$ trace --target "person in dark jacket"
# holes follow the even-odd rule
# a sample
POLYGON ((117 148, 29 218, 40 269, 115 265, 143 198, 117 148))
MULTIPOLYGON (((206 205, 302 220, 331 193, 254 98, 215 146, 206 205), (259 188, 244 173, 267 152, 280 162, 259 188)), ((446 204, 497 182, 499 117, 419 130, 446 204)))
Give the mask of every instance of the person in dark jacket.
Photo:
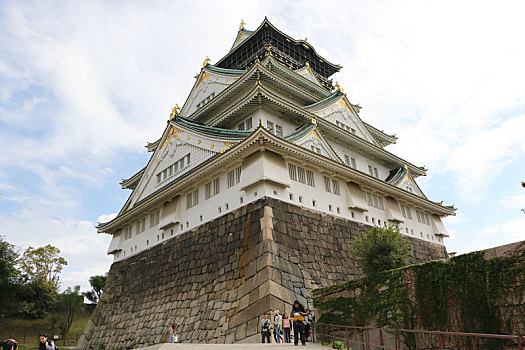
POLYGON ((301 303, 300 304, 298 300, 294 301, 290 315, 293 321, 294 343, 296 345, 298 345, 299 337, 303 346, 307 345, 306 344, 305 331, 305 323, 304 325, 305 317, 309 314, 305 310, 301 303))
POLYGON ((12 339, 8 339, 0 343, 0 347, 3 349, 1 350, 17 350, 17 344, 16 340, 12 339))
POLYGON ((42 333, 39 337, 39 350, 57 350, 53 341, 48 339, 50 338, 48 336, 46 333, 42 333))

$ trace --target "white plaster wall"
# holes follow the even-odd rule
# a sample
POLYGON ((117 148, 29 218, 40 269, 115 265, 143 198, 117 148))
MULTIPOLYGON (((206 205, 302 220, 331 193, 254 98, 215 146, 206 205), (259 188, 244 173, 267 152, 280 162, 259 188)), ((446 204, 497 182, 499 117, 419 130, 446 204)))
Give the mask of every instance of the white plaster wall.
MULTIPOLYGON (((282 177, 281 184, 263 181, 242 190, 242 185, 247 183, 247 179, 243 178, 248 172, 242 171, 240 183, 228 189, 227 184, 227 172, 233 167, 207 179, 211 181, 220 175, 220 193, 205 201, 205 182, 197 184, 192 188, 180 194, 179 205, 180 223, 161 231, 160 224, 151 228, 149 223, 151 211, 133 219, 132 223, 146 215, 146 231, 137 235, 135 228, 132 239, 120 241, 122 252, 115 256, 115 260, 120 260, 130 256, 172 237, 192 229, 204 223, 265 196, 326 213, 346 219, 377 226, 388 224, 386 211, 371 207, 365 212, 349 209, 346 187, 344 180, 339 179, 340 196, 325 191, 323 174, 314 171, 315 188, 289 179, 287 171, 275 171, 275 176, 282 177), (187 210, 186 199, 186 194, 197 188, 199 189, 199 204, 187 210)), ((406 219, 399 226, 402 233, 420 239, 442 244, 443 240, 432 233, 432 227, 418 222, 414 207, 411 207, 413 220, 406 219)), ((283 162, 276 157, 265 157, 262 163, 265 167, 283 170, 283 162)), ((252 168, 250 177, 257 176, 252 168)), ((261 179, 265 172, 259 168, 261 179)), ((329 177, 334 178, 327 173, 329 177)))

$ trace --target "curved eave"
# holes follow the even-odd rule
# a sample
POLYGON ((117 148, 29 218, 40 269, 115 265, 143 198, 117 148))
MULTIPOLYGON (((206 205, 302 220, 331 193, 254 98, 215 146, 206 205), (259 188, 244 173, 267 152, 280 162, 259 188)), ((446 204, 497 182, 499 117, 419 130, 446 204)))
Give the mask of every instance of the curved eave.
POLYGON ((224 68, 218 67, 209 63, 202 69, 211 73, 215 73, 222 74, 239 76, 244 74, 245 72, 246 74, 246 70, 239 70, 224 68))
POLYGON ((405 167, 401 167, 390 171, 389 175, 385 181, 393 185, 398 185, 408 173, 408 171, 405 167))
POLYGON ((148 142, 145 147, 146 148, 148 152, 154 152, 157 148, 160 142, 161 138, 159 138, 159 139, 151 143, 148 142))
POLYGON ((330 105, 334 103, 340 99, 344 94, 339 90, 335 90, 335 91, 325 98, 317 102, 310 105, 305 106, 304 108, 309 111, 315 111, 321 109, 330 105))
POLYGON ((238 45, 229 52, 215 64, 217 66, 224 62, 227 58, 244 45, 262 29, 266 25, 270 26, 274 30, 285 37, 290 42, 297 45, 303 45, 307 47, 312 51, 319 60, 323 62, 332 67, 335 72, 330 75, 332 75, 336 72, 340 70, 342 66, 332 63, 327 60, 317 53, 311 44, 304 40, 297 40, 291 37, 278 29, 265 17, 264 21, 263 21, 259 27, 255 30, 244 40, 238 45))
POLYGON ((178 127, 184 128, 204 136, 215 138, 230 140, 238 140, 243 139, 251 135, 252 131, 246 130, 234 130, 214 127, 196 123, 189 119, 176 114, 175 118, 170 121, 170 125, 171 124, 178 127))
POLYGON ((391 144, 395 144, 398 138, 394 135, 389 135, 382 131, 365 122, 363 122, 365 126, 374 137, 384 146, 391 144))
POLYGON ((354 169, 337 161, 333 160, 278 137, 272 134, 264 128, 259 126, 249 137, 235 145, 224 153, 220 153, 195 168, 137 203, 129 210, 120 212, 118 216, 109 222, 97 225, 97 229, 99 233, 105 232, 110 233, 138 214, 159 206, 166 200, 178 195, 180 191, 208 178, 210 174, 223 168, 225 163, 232 164, 232 162, 239 161, 242 155, 250 154, 260 149, 272 149, 284 151, 293 155, 311 162, 313 166, 319 166, 329 168, 353 181, 366 185, 372 185, 386 194, 391 194, 427 209, 440 216, 455 215, 455 210, 435 203, 398 188, 383 181, 354 169))
POLYGON ((293 133, 283 138, 286 140, 292 142, 302 137, 313 130, 316 126, 312 123, 308 123, 302 126, 293 133))
POLYGON ((120 183, 122 189, 134 189, 140 180, 144 173, 146 169, 146 166, 136 173, 131 177, 127 179, 123 179, 120 183))

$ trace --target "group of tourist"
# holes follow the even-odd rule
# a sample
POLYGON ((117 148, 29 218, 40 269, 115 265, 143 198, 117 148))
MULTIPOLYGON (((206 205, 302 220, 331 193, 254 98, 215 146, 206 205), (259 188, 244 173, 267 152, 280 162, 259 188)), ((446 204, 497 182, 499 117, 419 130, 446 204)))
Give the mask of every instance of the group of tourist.
POLYGON ((307 318, 310 313, 310 310, 304 308, 298 301, 294 301, 290 315, 285 313, 281 316, 279 310, 274 311, 274 319, 272 323, 268 315, 264 314, 260 322, 259 328, 262 339, 262 343, 270 343, 271 331, 273 328, 274 340, 278 343, 291 343, 291 335, 292 329, 294 334, 294 343, 297 347, 299 339, 304 347, 306 344, 308 323, 307 318))
MULTIPOLYGON (((48 335, 46 333, 42 333, 39 337, 39 350, 58 350, 53 341, 49 339, 48 335)), ((14 339, 8 339, 0 343, 0 346, 2 350, 17 350, 18 348, 18 344, 16 340, 14 339)))

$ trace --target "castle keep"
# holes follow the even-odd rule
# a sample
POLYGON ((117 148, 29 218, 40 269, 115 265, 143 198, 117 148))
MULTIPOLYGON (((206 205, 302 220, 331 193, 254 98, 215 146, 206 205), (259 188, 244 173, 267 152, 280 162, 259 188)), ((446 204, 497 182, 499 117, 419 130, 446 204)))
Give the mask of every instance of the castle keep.
POLYGON ((231 50, 214 65, 206 60, 182 109, 174 108, 162 136, 146 146, 152 154, 147 165, 120 185, 133 191, 115 219, 99 225, 98 230, 113 236, 108 252, 114 256, 105 292, 78 344, 81 349, 103 345, 110 348, 150 345, 166 341, 168 325, 176 324, 182 340, 216 342, 255 341, 259 317, 270 310, 289 310, 291 301, 298 299, 311 307, 308 289, 339 283, 361 274, 350 253, 350 241, 371 225, 380 226, 397 225, 412 245, 412 263, 447 257, 443 238, 449 236, 440 218, 454 214, 455 209, 429 200, 417 185, 416 178, 425 175, 425 170, 387 151, 385 147, 397 139, 361 120, 359 106, 350 102, 338 83, 334 86, 329 77, 342 68, 321 57, 307 41, 296 40, 281 32, 266 19, 256 30, 250 31, 241 26, 231 50))

